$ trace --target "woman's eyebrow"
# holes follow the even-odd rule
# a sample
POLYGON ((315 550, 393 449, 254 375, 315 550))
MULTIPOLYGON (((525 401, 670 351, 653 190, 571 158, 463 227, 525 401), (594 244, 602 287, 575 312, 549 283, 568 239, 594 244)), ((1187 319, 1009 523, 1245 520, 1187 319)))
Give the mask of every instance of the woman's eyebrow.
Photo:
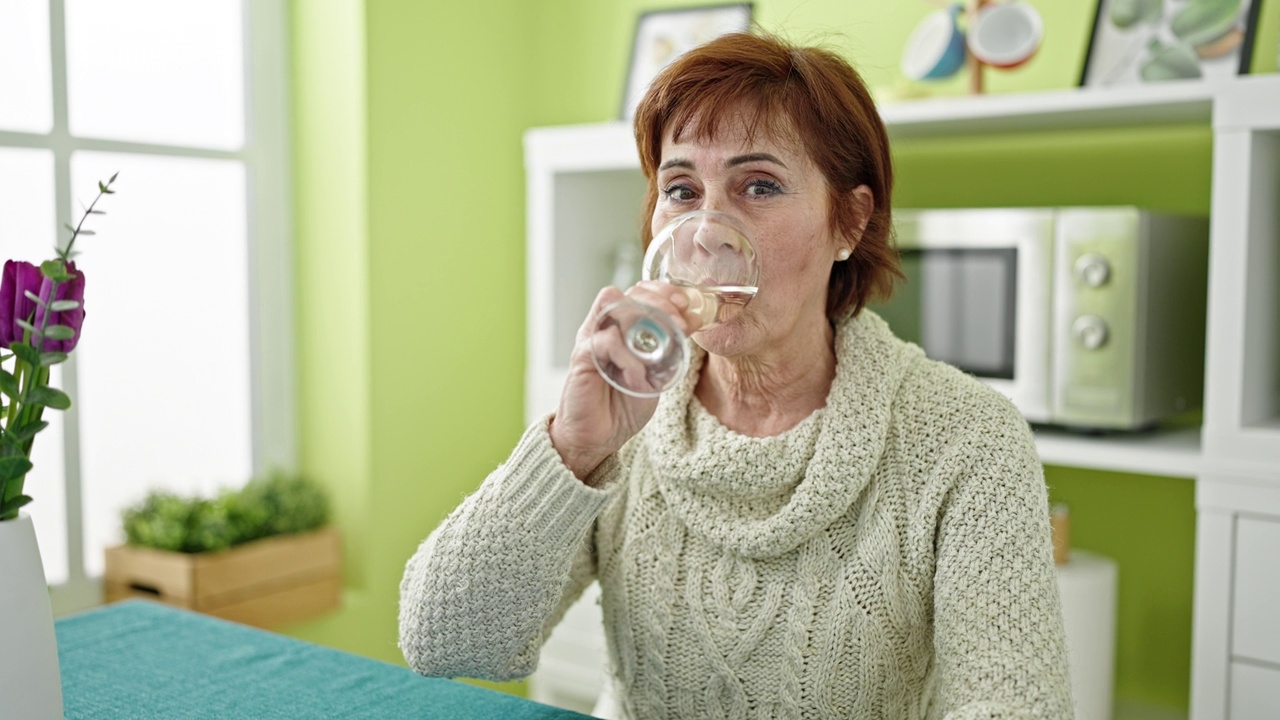
POLYGON ((774 163, 785 169, 787 166, 779 158, 769 153, 760 152, 758 153, 752 153, 731 158, 725 163, 726 168, 744 164, 761 161, 774 163))
MULTIPOLYGON (((788 166, 776 156, 770 153, 758 152, 732 157, 725 162, 725 167, 733 167, 754 162, 771 162, 783 168, 788 166)), ((681 158, 674 158, 661 164, 658 169, 662 171, 677 167, 692 170, 696 169, 692 161, 681 158)))

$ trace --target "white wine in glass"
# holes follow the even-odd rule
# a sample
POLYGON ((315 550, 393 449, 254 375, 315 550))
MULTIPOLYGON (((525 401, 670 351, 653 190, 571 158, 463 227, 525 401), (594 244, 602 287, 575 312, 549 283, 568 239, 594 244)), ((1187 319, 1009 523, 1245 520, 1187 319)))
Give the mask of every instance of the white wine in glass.
MULTIPOLYGON (((756 293, 759 273, 756 252, 741 222, 726 213, 699 210, 681 215, 662 228, 653 238, 644 259, 641 276, 646 280, 659 280, 684 289, 689 298, 689 311, 701 319, 700 330, 734 320, 756 293)), ((600 314, 592 340, 592 359, 604 379, 621 392, 638 397, 656 397, 686 373, 690 353, 689 340, 673 319, 664 312, 649 305, 628 299, 608 306, 600 314)))

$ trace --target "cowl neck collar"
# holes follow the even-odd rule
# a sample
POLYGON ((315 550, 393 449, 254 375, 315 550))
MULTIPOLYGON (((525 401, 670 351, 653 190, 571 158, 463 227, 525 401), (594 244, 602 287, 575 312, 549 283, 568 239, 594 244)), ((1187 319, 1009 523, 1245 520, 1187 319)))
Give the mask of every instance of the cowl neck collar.
POLYGON ((891 417, 891 401, 911 363, 923 354, 918 348, 898 340, 880 317, 866 310, 839 323, 835 337, 836 373, 824 407, 779 436, 755 439, 732 432, 701 407, 693 396, 706 353, 697 348, 688 373, 678 385, 664 393, 644 433, 646 447, 654 463, 658 488, 671 508, 696 535, 749 558, 766 558, 789 552, 845 514, 869 482, 883 450, 891 417))

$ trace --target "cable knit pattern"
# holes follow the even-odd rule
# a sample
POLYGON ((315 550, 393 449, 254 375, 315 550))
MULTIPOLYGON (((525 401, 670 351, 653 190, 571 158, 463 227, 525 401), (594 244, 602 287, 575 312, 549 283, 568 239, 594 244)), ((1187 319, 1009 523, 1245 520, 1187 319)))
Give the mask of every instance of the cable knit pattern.
POLYGON ((599 579, 618 715, 636 720, 655 718, 1068 718, 1072 716, 1063 628, 1049 541, 1046 492, 1031 433, 1010 403, 980 383, 897 340, 878 317, 866 310, 838 327, 836 375, 825 407, 780 436, 753 439, 728 430, 692 397, 703 357, 696 357, 687 381, 665 394, 651 423, 598 471, 596 490, 572 478, 551 446, 544 421, 531 426, 510 458, 425 541, 408 564, 401 590, 401 646, 412 667, 422 674, 506 678, 532 671, 538 645, 589 581, 599 579))

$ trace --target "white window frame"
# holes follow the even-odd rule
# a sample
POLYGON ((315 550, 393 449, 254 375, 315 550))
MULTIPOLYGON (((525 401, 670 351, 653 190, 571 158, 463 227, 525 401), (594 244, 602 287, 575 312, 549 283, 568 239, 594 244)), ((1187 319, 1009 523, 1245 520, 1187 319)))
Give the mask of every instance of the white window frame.
MULTIPOLYGON (((223 159, 243 162, 247 177, 247 229, 250 292, 249 305, 252 465, 255 475, 275 467, 290 471, 297 469, 296 394, 294 380, 291 147, 289 127, 289 27, 286 0, 242 0, 245 37, 245 144, 240 150, 230 151, 72 137, 68 126, 66 42, 64 0, 49 0, 53 112, 53 127, 48 134, 0 131, 0 147, 46 149, 54 154, 56 227, 67 221, 73 198, 70 177, 70 157, 77 151, 119 152, 173 157, 223 159)), ((62 615, 102 604, 101 578, 87 576, 85 568, 83 518, 79 449, 79 419, 74 405, 64 416, 65 473, 68 580, 49 588, 55 615, 62 615)), ((63 388, 75 399, 77 374, 74 355, 63 367, 63 388)))

